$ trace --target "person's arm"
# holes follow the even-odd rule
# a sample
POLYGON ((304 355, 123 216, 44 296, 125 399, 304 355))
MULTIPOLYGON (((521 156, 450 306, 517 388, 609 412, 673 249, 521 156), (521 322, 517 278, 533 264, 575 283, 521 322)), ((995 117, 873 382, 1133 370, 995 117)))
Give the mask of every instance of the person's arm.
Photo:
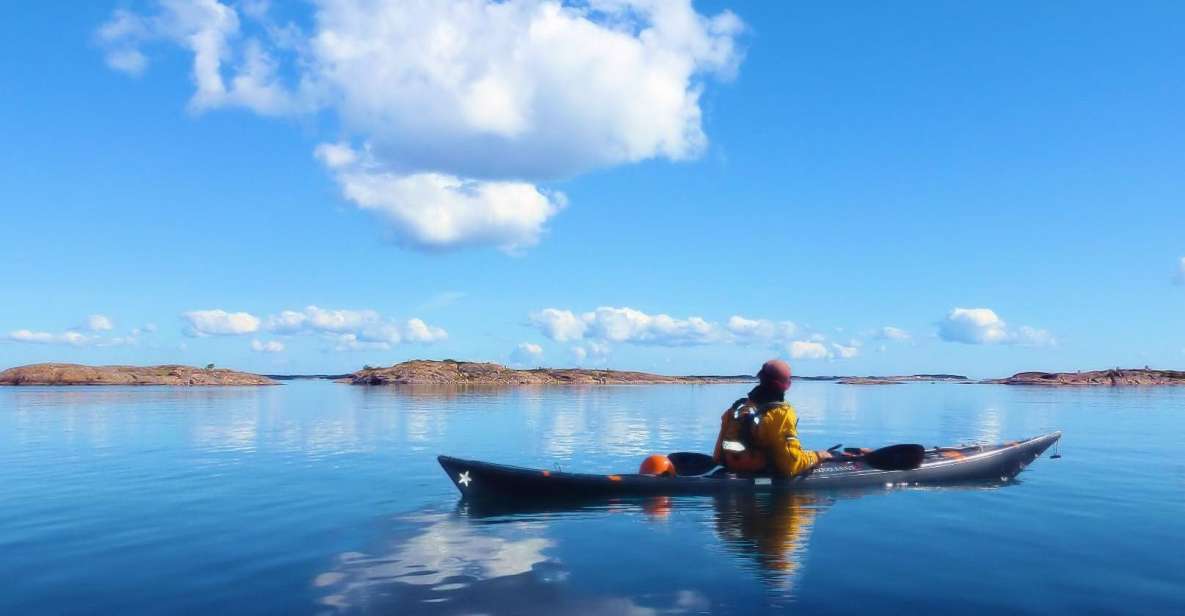
POLYGON ((792 407, 787 406, 784 410, 779 410, 769 413, 759 426, 758 433, 759 441, 772 458, 773 464, 778 473, 787 476, 794 476, 805 472, 820 462, 818 452, 804 450, 799 442, 796 430, 797 419, 792 407))
POLYGON ((723 464, 722 452, 723 453, 722 445, 724 426, 732 410, 731 408, 722 413, 721 422, 721 427, 718 433, 718 437, 714 449, 713 458, 717 464, 723 464))

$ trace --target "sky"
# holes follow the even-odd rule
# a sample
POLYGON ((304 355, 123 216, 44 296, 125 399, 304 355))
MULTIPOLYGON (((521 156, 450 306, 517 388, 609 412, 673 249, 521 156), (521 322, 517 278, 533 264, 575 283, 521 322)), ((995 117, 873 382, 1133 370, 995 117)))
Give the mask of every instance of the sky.
POLYGON ((596 0, 563 4, 532 0, 429 2, 322 0, 299 2, 167 0, 158 2, 27 3, 10 7, 0 39, 0 367, 47 361, 95 364, 208 364, 267 373, 341 372, 418 358, 494 361, 517 366, 584 366, 699 374, 751 373, 769 357, 784 357, 803 375, 943 372, 993 378, 1018 371, 1185 366, 1185 78, 1185 6, 1177 2, 810 3, 596 0))

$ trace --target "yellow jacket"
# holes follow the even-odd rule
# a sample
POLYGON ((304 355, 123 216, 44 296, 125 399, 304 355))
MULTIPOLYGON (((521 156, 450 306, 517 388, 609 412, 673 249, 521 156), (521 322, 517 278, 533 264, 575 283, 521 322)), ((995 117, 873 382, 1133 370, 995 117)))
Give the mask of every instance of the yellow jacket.
POLYGON ((769 470, 785 476, 793 476, 806 472, 819 463, 817 453, 803 449, 797 435, 797 417, 794 409, 789 403, 781 402, 767 407, 751 436, 751 448, 758 450, 738 456, 725 451, 722 446, 726 435, 735 433, 733 409, 727 410, 722 417, 722 429, 716 445, 715 458, 731 470, 750 472, 757 470, 751 465, 755 462, 769 470))

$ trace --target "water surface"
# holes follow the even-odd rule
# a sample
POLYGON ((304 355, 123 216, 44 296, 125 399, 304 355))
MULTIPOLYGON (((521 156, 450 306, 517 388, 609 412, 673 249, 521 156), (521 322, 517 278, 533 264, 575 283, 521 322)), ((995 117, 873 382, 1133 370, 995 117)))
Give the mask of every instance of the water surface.
POLYGON ((647 453, 710 448, 724 408, 747 389, 739 385, 440 390, 354 387, 326 382, 295 382, 271 388, 0 388, 0 613, 193 612, 278 613, 394 612, 403 614, 552 613, 624 614, 731 613, 795 609, 832 613, 879 607, 1041 612, 1181 612, 1185 604, 1185 420, 1185 389, 1044 389, 938 384, 861 387, 797 382, 791 392, 807 446, 998 442, 1063 429, 1062 460, 1039 459, 1016 481, 1000 487, 757 497, 647 499, 563 509, 493 510, 462 502, 433 459, 440 453, 550 468, 612 472, 631 471, 647 453))

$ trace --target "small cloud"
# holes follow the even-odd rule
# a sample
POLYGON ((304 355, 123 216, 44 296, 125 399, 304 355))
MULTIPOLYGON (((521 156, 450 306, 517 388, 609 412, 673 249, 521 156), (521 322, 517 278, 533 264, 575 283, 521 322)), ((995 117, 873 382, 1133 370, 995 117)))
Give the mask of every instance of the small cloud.
POLYGON ((814 341, 791 341, 787 348, 788 353, 791 358, 808 360, 819 359, 827 359, 832 357, 832 353, 825 345, 820 342, 814 341))
POLYGON ((1179 285, 1185 285, 1185 257, 1181 257, 1177 265, 1177 270, 1174 276, 1174 282, 1179 285))
POLYGON ((91 332, 109 331, 113 329, 113 324, 110 318, 101 314, 94 314, 87 317, 85 328, 91 332))
POLYGON ((336 350, 388 350, 394 345, 406 342, 428 344, 448 339, 448 332, 442 328, 430 325, 417 318, 408 319, 403 324, 387 318, 375 310, 365 309, 325 309, 315 306, 309 306, 301 310, 284 310, 267 318, 262 328, 268 332, 285 335, 321 335, 334 341, 336 350))
POLYGON ((60 333, 52 333, 22 329, 10 332, 7 337, 10 341, 34 344, 65 344, 73 346, 83 346, 91 342, 91 338, 75 331, 68 331, 60 333))
POLYGON ((799 327, 793 321, 774 321, 763 319, 750 319, 737 315, 732 315, 726 325, 726 329, 737 338, 738 342, 745 343, 758 341, 763 342, 770 342, 788 339, 798 333, 799 327))
POLYGON ((410 342, 431 343, 441 341, 447 339, 448 335, 444 329, 438 327, 430 326, 420 319, 416 318, 412 318, 407 321, 404 328, 405 338, 410 342))
POLYGON ((575 346, 570 349, 574 359, 578 365, 583 365, 586 361, 592 364, 601 364, 606 361, 610 352, 610 348, 607 343, 594 340, 589 340, 580 345, 575 346))
POLYGON ((892 326, 884 326, 877 333, 877 338, 882 340, 903 341, 909 341, 912 337, 908 331, 892 326))
POLYGON ((182 318, 189 323, 186 334, 192 337, 202 337, 216 335, 244 335, 253 333, 259 330, 261 320, 254 315, 244 312, 231 313, 220 309, 212 310, 196 310, 183 313, 182 318))
POLYGON ((454 304, 460 301, 466 297, 467 293, 460 291, 447 291, 435 295, 421 305, 419 309, 426 311, 441 309, 454 304))
POLYGON ((251 342, 251 349, 256 352, 274 353, 278 353, 285 350, 285 346, 282 342, 275 340, 262 341, 258 339, 253 339, 251 342))
POLYGON ((519 365, 537 365, 543 355, 543 348, 537 344, 524 342, 517 345, 514 351, 510 355, 512 363, 519 365))
POLYGON ((993 310, 986 308, 954 308, 939 325, 938 335, 944 341, 980 345, 1003 344, 1026 346, 1050 346, 1057 343, 1049 332, 1027 326, 1023 326, 1016 330, 1011 329, 993 310))
POLYGON ((628 307, 600 307, 595 310, 578 315, 569 310, 549 308, 531 314, 529 318, 531 324, 552 340, 563 342, 587 339, 605 342, 624 342, 642 345, 665 346, 680 346, 701 345, 727 341, 727 333, 717 325, 695 316, 681 319, 664 314, 651 315, 628 307))
POLYGON ((834 355, 842 359, 848 359, 853 358, 859 355, 859 345, 855 345, 847 346, 836 343, 832 343, 831 345, 834 355))

